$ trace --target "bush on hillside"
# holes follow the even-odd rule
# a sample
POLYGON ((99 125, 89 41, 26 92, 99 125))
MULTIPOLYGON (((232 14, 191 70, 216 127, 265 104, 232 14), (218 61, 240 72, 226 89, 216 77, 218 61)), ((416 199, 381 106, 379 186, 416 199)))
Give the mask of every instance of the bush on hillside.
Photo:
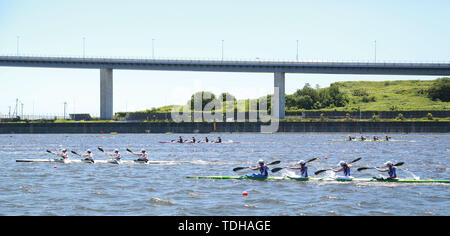
POLYGON ((438 99, 445 102, 450 102, 450 78, 441 78, 436 80, 436 81, 433 85, 428 91, 428 96, 434 101, 438 100, 438 99))

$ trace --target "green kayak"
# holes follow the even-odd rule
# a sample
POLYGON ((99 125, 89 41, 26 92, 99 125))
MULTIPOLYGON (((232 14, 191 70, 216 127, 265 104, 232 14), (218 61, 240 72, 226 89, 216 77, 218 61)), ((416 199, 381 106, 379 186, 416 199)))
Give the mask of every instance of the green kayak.
POLYGON ((284 180, 309 181, 327 181, 350 182, 388 182, 411 183, 450 183, 450 180, 438 180, 418 179, 420 180, 412 179, 389 179, 367 178, 362 178, 342 179, 336 178, 338 179, 332 178, 313 178, 315 177, 307 178, 283 177, 268 177, 264 178, 260 177, 236 176, 187 176, 187 178, 196 179, 240 179, 263 180, 284 180))

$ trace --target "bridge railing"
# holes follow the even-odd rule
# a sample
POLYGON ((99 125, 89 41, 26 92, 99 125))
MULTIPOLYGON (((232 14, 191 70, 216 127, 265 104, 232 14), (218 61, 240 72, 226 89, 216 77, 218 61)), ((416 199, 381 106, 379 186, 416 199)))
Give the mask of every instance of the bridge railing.
POLYGON ((66 61, 75 60, 112 62, 117 61, 142 63, 143 62, 168 62, 172 63, 176 62, 189 63, 206 63, 210 62, 216 64, 220 63, 229 64, 239 64, 243 63, 260 64, 290 64, 295 65, 309 63, 315 63, 337 65, 346 65, 350 64, 361 65, 374 65, 379 66, 386 65, 410 65, 419 66, 423 65, 444 66, 446 67, 450 66, 450 61, 437 60, 429 61, 396 60, 377 60, 376 62, 372 60, 365 60, 339 59, 335 60, 313 59, 289 60, 283 59, 247 59, 239 58, 241 59, 228 58, 224 60, 217 58, 192 58, 170 57, 147 57, 139 56, 141 57, 122 56, 118 57, 108 56, 85 56, 85 57, 78 55, 54 55, 50 56, 30 54, 10 55, 7 54, 0 56, 0 59, 45 60, 57 60, 66 61))

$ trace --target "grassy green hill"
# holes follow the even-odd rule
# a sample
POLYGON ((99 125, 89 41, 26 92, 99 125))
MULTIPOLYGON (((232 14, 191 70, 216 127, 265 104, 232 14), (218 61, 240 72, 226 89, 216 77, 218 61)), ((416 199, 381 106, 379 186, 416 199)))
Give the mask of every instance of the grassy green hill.
POLYGON ((357 110, 361 105, 361 110, 385 111, 394 110, 450 110, 450 102, 434 101, 427 96, 428 89, 432 86, 435 81, 413 80, 404 80, 400 81, 391 81, 373 82, 369 81, 349 82, 338 82, 336 83, 342 91, 346 93, 350 100, 348 104, 344 107, 336 108, 332 108, 338 110, 357 110))
MULTIPOLYGON (((291 95, 286 95, 286 110, 294 113, 304 111, 359 111, 360 106, 362 111, 401 111, 424 110, 450 110, 450 102, 445 102, 438 100, 433 100, 428 96, 430 88, 437 83, 438 80, 400 80, 396 81, 388 81, 374 82, 370 81, 346 82, 337 82, 326 88, 312 88, 308 85, 291 95), (336 106, 333 102, 339 100, 345 101, 336 106), (311 109, 305 109, 308 104, 311 109), (315 104, 320 100, 319 105, 315 104), (331 97, 334 93, 336 96, 331 97)), ((137 111, 143 113, 151 112, 158 113, 166 113, 170 112, 174 106, 178 109, 185 105, 188 109, 188 102, 183 105, 169 106, 143 111, 137 111)), ((234 107, 239 107, 239 110, 248 110, 245 100, 238 100, 234 107)), ((441 79, 447 90, 443 90, 446 94, 450 85, 450 79, 441 79)), ((124 117, 126 113, 122 112, 117 114, 124 117)))

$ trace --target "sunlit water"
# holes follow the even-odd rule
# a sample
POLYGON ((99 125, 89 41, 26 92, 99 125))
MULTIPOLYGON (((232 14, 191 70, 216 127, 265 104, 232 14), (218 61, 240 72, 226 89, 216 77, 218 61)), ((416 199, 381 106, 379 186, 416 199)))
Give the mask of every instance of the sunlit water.
MULTIPOLYGON (((235 167, 252 165, 261 158, 267 161, 281 160, 279 167, 294 163, 300 159, 321 158, 309 165, 311 176, 315 170, 335 166, 341 160, 351 160, 362 157, 352 170, 355 177, 372 177, 381 174, 371 170, 357 172, 355 167, 368 166, 379 166, 387 160, 407 163, 397 171, 401 178, 450 179, 450 135, 421 134, 391 135, 395 139, 408 140, 413 142, 329 142, 330 139, 343 139, 347 134, 221 134, 222 140, 231 140, 242 143, 226 144, 161 144, 157 142, 175 139, 175 135, 131 134, 105 135, 0 135, 0 214, 5 215, 269 215, 273 216, 282 215, 450 215, 450 197, 449 184, 359 183, 275 181, 229 180, 187 179, 187 175, 235 175, 252 173, 249 169, 236 173, 231 170, 235 167), (62 148, 82 152, 88 148, 95 150, 95 159, 107 159, 106 155, 96 150, 97 145, 109 151, 119 147, 124 160, 132 160, 136 158, 126 152, 127 147, 137 152, 142 148, 149 150, 151 160, 175 161, 169 165, 153 165, 131 164, 118 165, 104 164, 16 163, 16 159, 53 158, 45 149, 58 150, 62 148), (243 191, 249 192, 247 198, 242 195, 243 191)), ((280 171, 276 175, 297 174, 293 171, 280 171)))

